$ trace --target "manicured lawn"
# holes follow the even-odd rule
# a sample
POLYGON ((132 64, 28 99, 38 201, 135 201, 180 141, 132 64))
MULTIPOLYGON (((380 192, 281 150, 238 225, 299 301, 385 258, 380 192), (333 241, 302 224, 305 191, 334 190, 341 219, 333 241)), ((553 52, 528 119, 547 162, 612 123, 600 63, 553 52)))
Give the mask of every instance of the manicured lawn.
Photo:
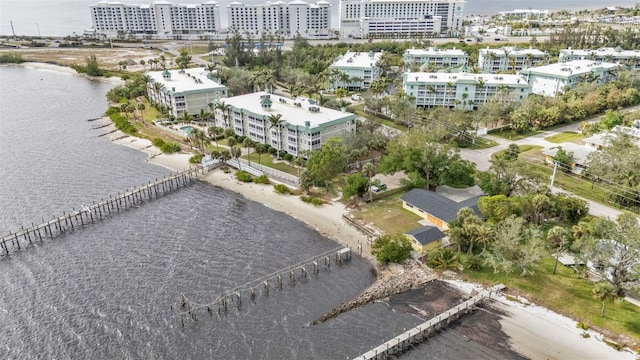
POLYGON ((541 133, 540 131, 531 131, 523 133, 519 133, 513 130, 501 130, 503 131, 492 132, 490 135, 501 137, 505 139, 511 140, 515 141, 518 140, 541 133))
POLYGON ((354 217, 368 223, 373 223, 375 226, 386 234, 394 235, 399 233, 403 233, 421 226, 418 221, 422 218, 402 208, 402 202, 399 198, 407 192, 403 191, 383 199, 380 199, 366 205, 365 209, 361 211, 357 211, 352 213, 354 217))
POLYGON ((251 161, 259 164, 265 166, 287 173, 291 175, 298 176, 298 169, 285 161, 280 161, 274 162, 275 159, 269 154, 262 154, 260 157, 260 161, 258 161, 258 154, 254 152, 250 153, 252 154, 242 156, 243 159, 248 160, 250 155, 251 161))
POLYGON ((640 341, 640 308, 629 303, 616 300, 606 304, 605 317, 600 317, 601 302, 593 298, 592 292, 593 284, 589 281, 581 278, 571 269, 559 264, 557 274, 552 275, 555 260, 549 257, 538 266, 534 275, 523 278, 516 273, 511 275, 495 274, 491 268, 484 268, 479 271, 464 271, 469 280, 492 284, 503 283, 511 290, 518 290, 527 293, 531 301, 557 312, 593 326, 610 331, 614 333, 627 335, 636 341, 640 341))
POLYGON ((554 143, 572 142, 577 143, 585 137, 581 134, 573 132, 564 132, 552 136, 546 137, 545 140, 554 143))

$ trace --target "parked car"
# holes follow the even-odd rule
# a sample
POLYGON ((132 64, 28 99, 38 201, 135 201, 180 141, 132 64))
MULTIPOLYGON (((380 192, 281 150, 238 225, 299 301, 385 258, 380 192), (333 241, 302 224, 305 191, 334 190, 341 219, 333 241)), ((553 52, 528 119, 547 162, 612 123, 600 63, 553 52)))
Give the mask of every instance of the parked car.
POLYGON ((387 185, 382 183, 378 185, 373 185, 371 186, 371 190, 376 193, 384 191, 388 190, 387 189, 387 185))

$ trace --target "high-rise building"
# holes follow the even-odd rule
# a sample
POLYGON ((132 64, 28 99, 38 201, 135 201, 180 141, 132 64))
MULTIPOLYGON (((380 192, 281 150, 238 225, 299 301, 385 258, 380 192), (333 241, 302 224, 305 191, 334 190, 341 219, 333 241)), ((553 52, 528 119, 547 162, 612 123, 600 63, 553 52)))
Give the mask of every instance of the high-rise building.
POLYGON ((462 27, 464 5, 467 1, 459 0, 340 0, 339 16, 340 20, 340 34, 341 38, 392 37, 400 38, 424 36, 424 32, 433 33, 459 31, 462 27), (406 26, 412 23, 416 26, 406 26), (370 26, 375 23, 375 27, 370 26))
POLYGON ((218 2, 209 1, 199 5, 191 4, 174 4, 164 1, 155 1, 148 5, 132 4, 125 4, 118 2, 102 1, 90 7, 94 30, 98 34, 110 38, 124 37, 151 38, 155 39, 194 38, 205 35, 216 34, 220 29, 220 14, 218 2))
POLYGON ((263 34, 269 34, 291 38, 298 35, 309 38, 330 36, 331 24, 331 5, 326 1, 320 0, 313 5, 300 0, 295 0, 288 3, 281 1, 256 5, 247 5, 240 2, 232 2, 228 6, 229 31, 236 32, 243 34, 248 33, 252 36, 257 37, 263 34))

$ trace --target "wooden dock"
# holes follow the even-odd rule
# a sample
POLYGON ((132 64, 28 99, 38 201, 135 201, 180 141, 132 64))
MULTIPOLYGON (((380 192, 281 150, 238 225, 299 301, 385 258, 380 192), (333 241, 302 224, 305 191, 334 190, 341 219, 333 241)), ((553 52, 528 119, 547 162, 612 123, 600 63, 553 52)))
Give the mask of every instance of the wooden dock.
POLYGON ((340 247, 323 253, 274 272, 229 290, 223 292, 211 302, 205 304, 201 304, 190 301, 183 293, 180 297, 179 313, 182 326, 184 326, 184 317, 188 315, 192 320, 197 321, 197 310, 206 310, 211 316, 213 309, 217 309, 218 314, 226 314, 229 307, 233 302, 239 309, 242 304, 242 300, 245 296, 255 301, 259 291, 266 297, 273 286, 276 290, 283 290, 284 279, 288 276, 288 282, 289 286, 295 286, 298 277, 306 278, 310 277, 310 272, 314 275, 318 275, 322 267, 326 269, 330 268, 332 263, 338 265, 351 260, 352 256, 351 249, 340 247))
POLYGON ((134 206, 144 201, 148 201, 190 184, 203 174, 210 170, 210 167, 197 166, 166 176, 162 178, 116 195, 88 205, 81 205, 79 210, 74 209, 70 212, 63 212, 62 215, 48 221, 43 221, 39 224, 32 224, 28 227, 23 227, 19 230, 0 237, 0 253, 10 254, 10 249, 20 250, 37 240, 41 241, 45 238, 53 238, 67 232, 75 230, 75 228, 87 225, 101 219, 134 206))
POLYGON ((505 285, 499 284, 487 290, 482 291, 473 297, 460 304, 417 326, 373 349, 357 357, 353 360, 386 359, 391 355, 398 354, 411 348, 415 344, 419 343, 429 338, 437 330, 447 325, 451 322, 457 320, 460 316, 469 312, 474 308, 476 304, 488 298, 504 289, 505 285))

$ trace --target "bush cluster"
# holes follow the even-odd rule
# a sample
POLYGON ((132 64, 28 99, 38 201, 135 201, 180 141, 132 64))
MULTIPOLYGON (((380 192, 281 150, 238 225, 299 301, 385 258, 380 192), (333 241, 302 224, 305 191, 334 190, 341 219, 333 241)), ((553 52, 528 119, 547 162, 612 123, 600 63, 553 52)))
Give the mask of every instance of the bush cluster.
POLYGON ((289 194, 290 192, 290 190, 286 185, 282 184, 278 184, 274 185, 274 191, 275 191, 280 194, 289 194))
POLYGON ((200 153, 197 153, 189 158, 189 163, 192 164, 200 164, 202 161, 202 157, 203 159, 204 155, 200 153))
POLYGON ((236 179, 243 182, 252 182, 253 180, 252 176, 248 172, 241 170, 240 170, 235 173, 235 175, 236 179))
POLYGON ((324 204, 324 201, 320 198, 312 197, 304 195, 301 195, 300 198, 303 202, 312 204, 316 206, 320 206, 324 204))
POLYGON ((127 118, 119 113, 112 113, 109 117, 114 123, 117 129, 118 129, 125 133, 130 135, 134 135, 137 133, 137 129, 131 124, 127 118))
POLYGON ((267 175, 264 174, 259 176, 253 179, 254 183, 259 184, 268 184, 270 183, 269 179, 267 175))
POLYGON ((13 63, 17 64, 25 62, 24 61, 24 60, 20 54, 14 53, 3 53, 5 54, 0 54, 0 63, 13 63))
POLYGON ((576 326, 578 328, 582 329, 586 331, 587 330, 589 330, 589 326, 587 324, 580 322, 578 322, 576 326))
POLYGON ((181 148, 178 144, 170 142, 165 142, 160 148, 160 150, 164 153, 169 154, 173 153, 178 152, 182 149, 181 148))

